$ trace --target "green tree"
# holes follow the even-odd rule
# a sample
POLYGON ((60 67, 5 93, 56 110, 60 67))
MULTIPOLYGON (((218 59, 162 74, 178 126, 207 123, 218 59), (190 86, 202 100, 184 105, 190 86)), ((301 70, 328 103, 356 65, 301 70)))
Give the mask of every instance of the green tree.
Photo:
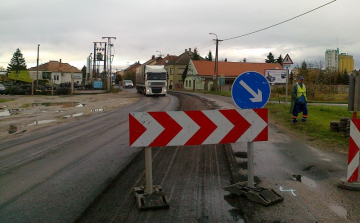
POLYGON ((200 60, 200 56, 198 52, 197 48, 195 48, 193 53, 192 56, 192 60, 200 60))
POLYGON ((308 65, 304 60, 301 65, 300 71, 300 75, 304 77, 305 78, 307 78, 308 77, 310 72, 309 73, 308 65))
POLYGON ((280 56, 276 59, 276 63, 278 63, 282 65, 283 59, 280 53, 280 56))
POLYGON ((188 64, 183 72, 182 76, 183 84, 187 76, 188 68, 188 64))
POLYGON ((349 85, 349 76, 347 71, 345 68, 343 75, 343 84, 345 85, 349 85))
POLYGON ((27 68, 26 64, 25 59, 19 48, 18 47, 15 53, 14 53, 12 58, 9 64, 8 63, 7 72, 10 73, 12 71, 20 72, 18 71, 22 70, 26 70, 27 68))
POLYGON ((122 76, 120 75, 116 75, 115 78, 115 84, 117 84, 121 83, 122 79, 122 76))
POLYGON ((212 61, 213 59, 212 53, 210 50, 208 54, 205 58, 205 60, 212 61))
POLYGON ((335 85, 342 85, 344 81, 343 78, 343 74, 342 76, 340 72, 337 72, 336 78, 335 81, 335 85))
POLYGON ((270 51, 267 57, 267 59, 265 59, 265 63, 276 63, 276 59, 275 61, 274 56, 270 51))

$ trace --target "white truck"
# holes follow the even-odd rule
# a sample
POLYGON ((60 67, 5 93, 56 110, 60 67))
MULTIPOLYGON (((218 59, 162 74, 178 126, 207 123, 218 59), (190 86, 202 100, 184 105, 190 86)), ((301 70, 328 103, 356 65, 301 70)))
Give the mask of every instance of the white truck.
POLYGON ((150 95, 160 95, 165 96, 167 92, 167 73, 165 69, 164 65, 140 65, 136 70, 136 86, 137 92, 142 93, 147 96, 150 95))

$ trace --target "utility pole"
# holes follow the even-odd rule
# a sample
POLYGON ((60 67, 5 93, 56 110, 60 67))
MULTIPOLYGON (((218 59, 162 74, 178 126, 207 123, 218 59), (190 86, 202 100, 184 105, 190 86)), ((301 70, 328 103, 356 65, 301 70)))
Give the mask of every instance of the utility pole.
POLYGON ((38 82, 39 76, 38 78, 39 68, 39 50, 40 44, 38 44, 37 57, 37 76, 36 89, 38 89, 38 82))
POLYGON ((109 72, 108 81, 108 91, 110 91, 110 85, 112 82, 112 57, 113 55, 111 54, 111 50, 113 46, 112 42, 111 44, 111 39, 116 39, 116 37, 102 37, 102 39, 108 39, 108 53, 106 55, 106 60, 108 64, 110 60, 109 72))
POLYGON ((217 92, 218 90, 218 46, 219 42, 223 41, 224 40, 219 40, 217 34, 213 33, 208 33, 211 35, 216 35, 216 39, 213 40, 216 41, 216 46, 215 61, 215 67, 214 71, 215 79, 215 88, 217 92))

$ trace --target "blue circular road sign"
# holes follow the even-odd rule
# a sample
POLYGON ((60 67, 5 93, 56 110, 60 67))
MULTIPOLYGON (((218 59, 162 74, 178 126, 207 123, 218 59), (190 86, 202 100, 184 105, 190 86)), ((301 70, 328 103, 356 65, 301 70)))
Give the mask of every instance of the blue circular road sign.
POLYGON ((267 103, 269 99, 271 90, 268 82, 266 78, 261 74, 253 71, 249 71, 242 74, 237 77, 233 83, 231 92, 234 103, 241 109, 246 109, 263 108, 267 103))

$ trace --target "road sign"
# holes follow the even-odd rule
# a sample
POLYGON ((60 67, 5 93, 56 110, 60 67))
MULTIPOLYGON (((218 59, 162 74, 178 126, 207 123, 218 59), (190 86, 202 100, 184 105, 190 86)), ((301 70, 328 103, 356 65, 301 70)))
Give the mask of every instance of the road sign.
POLYGON ((293 64, 293 62, 288 54, 287 54, 283 60, 282 63, 283 64, 287 65, 288 64, 293 64))
POLYGON ((250 71, 242 74, 237 77, 233 83, 231 92, 234 103, 241 109, 246 109, 263 108, 269 100, 271 90, 269 83, 265 77, 261 74, 257 72, 250 71))
POLYGON ((287 70, 285 69, 266 69, 265 72, 265 76, 269 83, 274 84, 286 84, 287 70))
POLYGON ((102 89, 103 88, 103 84, 102 81, 94 81, 93 84, 94 88, 97 89, 102 89))
POLYGON ((130 146, 134 147, 157 146, 170 146, 193 145, 233 143, 243 141, 249 142, 258 141, 268 141, 268 109, 252 109, 240 110, 230 109, 228 110, 215 110, 193 111, 140 112, 134 112, 129 114, 129 126, 130 146))
POLYGON ((360 119, 352 119, 350 125, 349 153, 348 162, 347 182, 351 182, 358 181, 359 177, 359 172, 360 142, 360 119))
POLYGON ((220 78, 219 79, 219 84, 221 85, 225 85, 225 79, 226 78, 222 77, 220 78))
POLYGON ((224 74, 221 74, 220 77, 223 78, 224 78, 224 74))
POLYGON ((216 75, 213 75, 213 80, 217 79, 216 78, 216 75))

